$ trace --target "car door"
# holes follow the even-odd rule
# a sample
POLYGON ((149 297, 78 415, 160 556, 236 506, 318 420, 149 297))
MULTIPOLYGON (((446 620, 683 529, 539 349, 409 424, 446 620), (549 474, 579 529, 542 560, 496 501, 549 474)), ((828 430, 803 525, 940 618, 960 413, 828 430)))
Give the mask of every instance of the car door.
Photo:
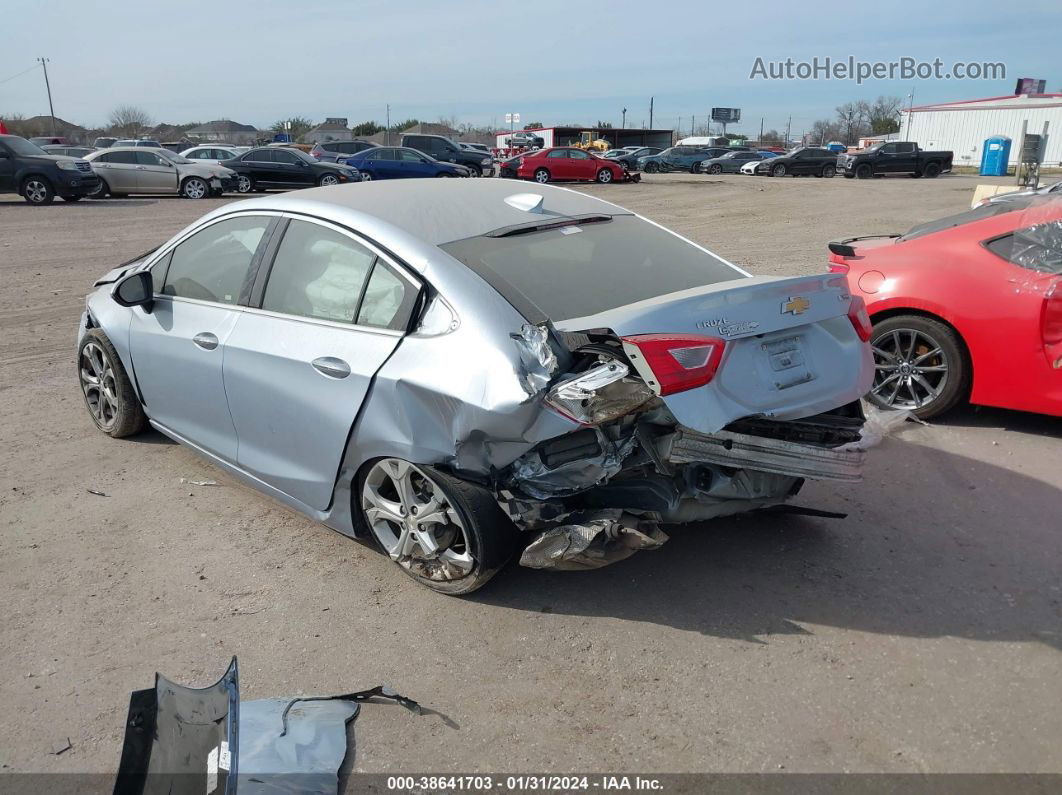
POLYGON ((112 193, 135 193, 139 191, 137 175, 138 162, 137 158, 138 152, 131 150, 125 150, 105 153, 92 161, 93 170, 106 181, 112 193))
POLYGON ((895 144, 896 150, 895 162, 893 170, 896 173, 912 173, 918 171, 917 154, 917 148, 915 143, 909 142, 898 142, 895 144))
POLYGON ((314 184, 314 175, 306 163, 302 162, 294 152, 278 148, 273 151, 273 160, 274 182, 285 187, 291 187, 296 186, 301 187, 314 184))
POLYGON ((139 193, 176 193, 178 186, 178 178, 176 166, 167 159, 151 151, 135 151, 137 166, 137 185, 139 193))
POLYGON ((15 180, 15 160, 13 152, 4 145, 0 143, 0 191, 13 191, 16 189, 15 180))
POLYGON ((411 149, 398 149, 397 153, 398 157, 396 164, 400 168, 402 177, 417 178, 432 177, 436 174, 437 165, 420 153, 411 149))
POLYGON ((549 152, 547 157, 546 166, 552 179, 571 179, 572 169, 572 162, 570 156, 572 150, 566 149, 554 149, 549 152))
POLYGON ((381 148, 371 153, 373 166, 376 178, 381 179, 387 179, 396 178, 401 176, 400 167, 397 158, 397 150, 393 148, 388 147, 381 148))
POLYGON ((273 168, 275 149, 262 148, 251 151, 242 156, 240 163, 246 165, 249 171, 249 175, 257 185, 264 187, 277 185, 276 175, 273 168))
POLYGON ((345 229, 323 221, 287 217, 272 262, 262 264, 251 302, 255 307, 243 311, 226 345, 224 381, 238 440, 238 465, 254 476, 316 510, 327 510, 343 452, 355 419, 375 374, 402 340, 419 293, 420 283, 373 246, 345 229))
POLYGON ((161 256, 151 268, 156 295, 150 313, 138 307, 132 310, 129 331, 130 350, 136 381, 144 399, 147 414, 153 421, 208 452, 234 464, 236 460, 236 433, 226 398, 222 370, 227 341, 240 316, 239 299, 249 297, 251 273, 271 227, 279 218, 279 214, 255 213, 224 217, 197 229, 161 256))
POLYGON ((596 159, 582 150, 573 149, 569 150, 571 174, 573 179, 587 180, 591 180, 595 179, 599 165, 596 159))

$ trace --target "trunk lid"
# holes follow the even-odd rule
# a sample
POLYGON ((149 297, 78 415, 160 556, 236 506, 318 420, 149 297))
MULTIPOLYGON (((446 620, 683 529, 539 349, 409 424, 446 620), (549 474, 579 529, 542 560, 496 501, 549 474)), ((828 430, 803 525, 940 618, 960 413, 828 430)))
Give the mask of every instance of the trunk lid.
MULTIPOLYGON (((660 296, 584 317, 554 323, 558 329, 572 333, 606 328, 620 337, 654 334, 691 334, 721 339, 726 343, 717 372, 708 384, 661 397, 680 425, 710 434, 743 417, 757 416, 791 420, 828 411, 862 397, 870 385, 874 369, 868 344, 861 341, 848 315, 851 299, 845 277, 833 274, 788 278, 758 277, 729 281, 660 296)), ((632 345, 624 346, 644 380, 654 378, 632 345)))

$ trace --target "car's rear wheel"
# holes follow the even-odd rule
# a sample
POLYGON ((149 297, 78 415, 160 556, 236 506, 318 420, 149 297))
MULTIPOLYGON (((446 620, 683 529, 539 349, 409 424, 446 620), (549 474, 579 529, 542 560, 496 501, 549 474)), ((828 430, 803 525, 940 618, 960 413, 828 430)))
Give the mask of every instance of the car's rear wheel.
POLYGON ((873 167, 865 163, 858 166, 855 171, 855 177, 859 179, 868 179, 874 176, 873 167))
POLYGON ((318 181, 318 185, 322 187, 326 187, 338 185, 339 181, 338 177, 332 174, 324 174, 318 181))
POLYGON ((106 334, 101 329, 90 329, 84 335, 78 348, 78 369, 79 381, 89 413, 98 428, 112 437, 119 438, 137 433, 145 427, 146 419, 141 405, 120 359, 106 334))
POLYGON ((206 198, 209 194, 210 190, 208 185, 203 179, 196 177, 190 177, 185 179, 181 186, 181 195, 185 198, 196 200, 206 198))
POLYGON ((26 201, 31 205, 40 206, 49 204, 55 199, 55 193, 50 183, 42 177, 33 176, 26 179, 22 185, 21 194, 26 201))
POLYGON ((659 165, 654 162, 650 162, 645 165, 643 170, 647 173, 657 173, 659 170, 659 165))
POLYGON ((606 168, 601 168, 597 174, 596 181, 603 184, 611 183, 613 180, 613 175, 610 169, 606 168))
POLYGON ((250 177, 242 174, 238 176, 237 183, 237 193, 244 194, 251 192, 254 188, 254 180, 250 177))
POLYGON ((534 172, 534 180, 539 183, 542 184, 548 183, 550 180, 550 172, 542 167, 534 172))
POLYGON ((718 164, 713 164, 709 169, 709 174, 722 174, 722 167, 718 164))
POLYGON ((922 173, 927 178, 936 178, 941 172, 941 168, 940 164, 931 162, 925 166, 922 173))
POLYGON ((383 551, 415 581, 433 590, 450 595, 470 593, 485 584, 511 556, 516 546, 516 528, 500 509, 489 491, 427 466, 418 466, 398 458, 384 458, 372 463, 360 482, 361 518, 383 551))
POLYGON ((828 164, 829 165, 824 166, 821 172, 821 176, 825 178, 833 178, 836 173, 836 167, 828 164))
POLYGON ((783 164, 779 164, 772 167, 770 171, 771 175, 775 177, 784 177, 787 172, 786 166, 783 164))
POLYGON ((470 172, 469 176, 474 178, 482 176, 482 169, 477 165, 469 164, 465 166, 468 168, 470 172))
POLYGON ((966 392, 970 370, 962 343, 955 331, 939 321, 919 315, 902 315, 888 318, 874 325, 871 341, 876 373, 867 399, 880 407, 910 411, 920 418, 928 418, 941 414, 954 406, 966 392))

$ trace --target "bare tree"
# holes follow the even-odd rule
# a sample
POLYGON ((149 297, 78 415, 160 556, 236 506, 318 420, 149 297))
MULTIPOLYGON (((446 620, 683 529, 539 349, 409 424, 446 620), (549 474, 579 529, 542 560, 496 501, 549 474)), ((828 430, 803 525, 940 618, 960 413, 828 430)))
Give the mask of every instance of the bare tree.
POLYGON ((899 132, 899 127, 898 115, 903 105, 903 99, 895 96, 890 97, 880 96, 869 107, 868 119, 872 133, 878 135, 899 132))
POLYGON ((116 132, 129 137, 135 137, 152 125, 152 119, 144 109, 133 105, 121 105, 114 108, 109 115, 109 126, 112 132, 116 132))

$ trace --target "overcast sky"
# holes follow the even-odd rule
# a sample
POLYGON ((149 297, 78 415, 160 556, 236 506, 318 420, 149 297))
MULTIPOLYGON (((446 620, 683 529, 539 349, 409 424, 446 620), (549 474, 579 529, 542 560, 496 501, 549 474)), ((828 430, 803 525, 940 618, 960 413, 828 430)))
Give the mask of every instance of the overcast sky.
POLYGON ((702 121, 712 106, 741 107, 744 123, 730 131, 757 133, 762 116, 767 128, 783 129, 791 113, 794 135, 844 101, 914 93, 915 104, 1011 94, 1017 77, 1046 78, 1050 91, 1062 91, 1062 2, 1051 0, 1004 3, 968 0, 905 4, 901 2, 786 4, 786 10, 770 11, 767 3, 650 2, 476 2, 292 0, 199 4, 157 4, 149 0, 84 2, 21 0, 5 9, 0 34, 0 113, 48 114, 44 82, 34 58, 47 55, 56 115, 85 126, 103 125, 111 108, 123 102, 143 107, 155 120, 173 123, 227 118, 265 128, 278 119, 300 114, 318 122, 328 115, 383 122, 388 102, 392 119, 456 117, 461 122, 502 125, 505 112, 519 111, 524 122, 593 124, 599 119, 619 124, 624 106, 629 127, 649 124, 649 96, 655 96, 654 127, 688 126, 693 115, 702 121), (996 80, 768 81, 748 79, 755 59, 848 58, 888 61, 907 56, 922 60, 1005 62, 1008 77, 996 80))

